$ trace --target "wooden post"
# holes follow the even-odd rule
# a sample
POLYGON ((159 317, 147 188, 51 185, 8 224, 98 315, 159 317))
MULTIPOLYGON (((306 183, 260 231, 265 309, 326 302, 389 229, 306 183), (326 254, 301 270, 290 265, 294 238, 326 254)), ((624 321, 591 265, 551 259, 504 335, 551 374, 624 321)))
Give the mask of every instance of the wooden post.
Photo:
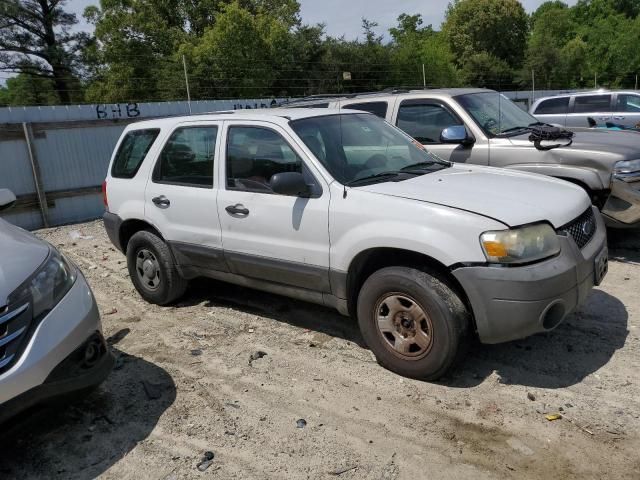
POLYGON ((40 207, 44 228, 49 227, 48 216, 48 207, 45 193, 41 179, 41 175, 36 153, 35 150, 34 139, 32 129, 30 124, 26 122, 22 122, 24 135, 32 171, 33 178, 40 207))

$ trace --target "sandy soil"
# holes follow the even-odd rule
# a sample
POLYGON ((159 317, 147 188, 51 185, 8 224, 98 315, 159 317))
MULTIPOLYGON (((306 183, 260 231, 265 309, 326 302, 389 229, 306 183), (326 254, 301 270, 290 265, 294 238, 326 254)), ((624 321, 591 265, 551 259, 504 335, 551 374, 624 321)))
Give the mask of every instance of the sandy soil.
POLYGON ((406 380, 379 367, 363 344, 354 322, 327 309, 203 279, 194 283, 182 303, 167 309, 146 304, 136 293, 128 278, 124 256, 112 248, 99 221, 85 224, 39 231, 39 235, 60 248, 83 269, 98 299, 106 335, 119 358, 117 368, 101 388, 80 403, 42 410, 19 419, 2 436, 0 451, 0 478, 49 478, 166 479, 201 478, 238 479, 406 479, 513 478, 640 479, 640 234, 624 232, 610 239, 612 263, 603 286, 594 290, 587 304, 552 333, 498 346, 474 346, 463 366, 439 384, 406 380), (197 467, 207 450, 216 456, 203 473, 197 467), (250 354, 264 351, 267 355, 249 363, 250 354), (544 414, 561 413, 561 420, 548 421, 544 414), (74 239, 69 235, 75 231, 92 238, 74 239), (305 428, 297 428, 298 419, 306 420, 305 428))

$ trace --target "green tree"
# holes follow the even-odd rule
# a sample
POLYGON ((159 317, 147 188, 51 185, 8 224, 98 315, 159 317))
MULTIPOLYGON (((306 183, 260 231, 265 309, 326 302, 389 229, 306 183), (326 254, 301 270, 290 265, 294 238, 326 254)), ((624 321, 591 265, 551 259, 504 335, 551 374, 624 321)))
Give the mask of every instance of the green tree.
POLYGON ((78 98, 79 83, 77 79, 81 68, 79 61, 79 54, 89 38, 86 33, 70 31, 78 22, 75 14, 65 11, 65 1, 55 0, 0 0, 0 71, 18 73, 52 81, 59 101, 66 103, 78 98))
POLYGON ((55 88, 55 84, 52 79, 25 74, 20 74, 6 80, 6 87, 0 87, 0 106, 18 106, 41 105, 50 105, 58 102, 58 96, 55 88))
MULTIPOLYGON (((483 66, 484 59, 493 58, 499 59, 511 68, 517 68, 522 65, 523 53, 526 48, 529 18, 520 2, 516 0, 454 0, 447 9, 445 19, 442 30, 448 39, 451 50, 455 56, 458 64, 468 70, 471 59, 476 58, 473 62, 476 66, 483 66)), ((476 72, 481 76, 485 72, 476 72)))

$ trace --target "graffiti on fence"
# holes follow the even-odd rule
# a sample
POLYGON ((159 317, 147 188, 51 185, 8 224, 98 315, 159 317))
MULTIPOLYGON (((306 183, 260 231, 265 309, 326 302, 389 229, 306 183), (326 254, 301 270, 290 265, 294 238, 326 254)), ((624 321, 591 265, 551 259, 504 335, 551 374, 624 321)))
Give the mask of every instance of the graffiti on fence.
POLYGON ((138 103, 117 104, 100 104, 96 105, 96 114, 98 119, 109 119, 132 118, 139 117, 141 114, 138 103))

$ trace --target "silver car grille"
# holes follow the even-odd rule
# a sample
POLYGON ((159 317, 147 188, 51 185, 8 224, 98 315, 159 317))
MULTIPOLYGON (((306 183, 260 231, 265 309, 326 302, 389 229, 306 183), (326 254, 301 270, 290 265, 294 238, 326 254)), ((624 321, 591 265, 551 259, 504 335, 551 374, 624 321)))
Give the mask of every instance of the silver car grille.
POLYGON ((572 237, 580 250, 588 244, 595 234, 597 229, 597 225, 594 213, 592 207, 589 207, 584 213, 568 224, 560 228, 559 232, 572 237))
POLYGON ((18 359, 22 349, 25 337, 29 328, 31 320, 31 311, 29 303, 23 303, 11 308, 7 307, 0 309, 0 375, 8 370, 18 359))

